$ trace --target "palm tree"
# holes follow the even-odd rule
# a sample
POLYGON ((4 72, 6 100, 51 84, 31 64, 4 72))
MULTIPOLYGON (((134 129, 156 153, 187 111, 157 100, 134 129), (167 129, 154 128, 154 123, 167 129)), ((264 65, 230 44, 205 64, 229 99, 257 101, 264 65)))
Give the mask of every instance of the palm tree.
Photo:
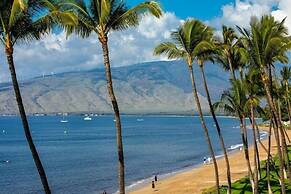
POLYGON ((246 90, 247 95, 247 99, 245 107, 245 112, 249 113, 249 116, 252 127, 254 148, 254 193, 258 193, 258 186, 260 167, 260 161, 258 148, 257 141, 259 133, 258 132, 256 127, 255 116, 255 111, 257 110, 261 110, 260 106, 260 101, 259 97, 262 97, 264 93, 261 91, 262 85, 259 79, 258 78, 258 71, 255 69, 249 69, 248 75, 247 73, 244 80, 244 86, 246 90))
POLYGON ((89 0, 88 3, 82 0, 72 1, 68 0, 65 4, 68 9, 73 9, 78 17, 79 21, 78 25, 71 28, 66 28, 68 35, 74 32, 84 38, 88 37, 90 34, 95 33, 98 37, 98 39, 102 47, 105 70, 107 82, 107 89, 112 105, 116 122, 115 123, 116 130, 117 146, 119 173, 119 193, 124 194, 125 192, 125 169, 122 138, 122 129, 119 109, 116 97, 114 93, 111 71, 111 67, 109 53, 108 40, 110 32, 124 30, 138 25, 141 17, 145 14, 149 13, 156 17, 160 17, 162 13, 161 9, 158 3, 154 1, 150 1, 138 4, 138 5, 129 9, 123 1, 119 0, 89 0))
MULTIPOLYGON (((278 112, 279 120, 282 121, 282 102, 284 101, 281 101, 282 97, 284 97, 286 92, 284 90, 285 90, 285 86, 284 88, 280 88, 280 85, 278 81, 277 76, 275 72, 274 68, 271 69, 274 70, 270 73, 270 77, 273 77, 274 79, 273 83, 272 84, 273 88, 272 86, 271 93, 274 95, 272 96, 274 101, 277 102, 277 106, 276 107, 278 112), (283 90, 283 93, 282 91, 283 90)), ((285 163, 284 170, 286 169, 287 171, 288 172, 283 174, 286 174, 288 178, 289 176, 289 180, 291 180, 291 172, 290 165, 287 148, 286 138, 290 141, 289 137, 286 131, 285 126, 282 126, 283 128, 282 132, 280 129, 281 136, 282 150, 283 150, 282 155, 285 163)), ((287 111, 288 113, 288 109, 287 107, 287 111)))
MULTIPOLYGON (((274 132, 277 144, 278 150, 278 155, 280 163, 280 170, 281 192, 286 193, 284 182, 284 164, 281 150, 279 141, 280 141, 278 128, 283 135, 283 127, 274 103, 273 100, 271 90, 271 77, 267 75, 267 72, 270 71, 270 67, 277 61, 284 63, 288 62, 288 57, 286 56, 286 52, 290 47, 290 41, 286 27, 284 25, 284 21, 278 22, 271 16, 263 16, 260 21, 253 17, 250 24, 251 28, 250 30, 238 28, 244 38, 244 43, 246 49, 250 55, 250 59, 255 68, 259 69, 264 88, 266 95, 266 99, 272 113, 275 125, 274 132)), ((287 156, 286 141, 285 143, 282 137, 283 151, 287 156)))
POLYGON ((243 144, 244 156, 248 170, 248 175, 254 192, 255 188, 254 175, 252 171, 250 162, 249 153, 248 142, 246 124, 245 120, 247 115, 245 111, 245 109, 247 102, 246 89, 245 85, 242 80, 233 80, 231 81, 232 87, 228 90, 224 91, 222 95, 221 96, 220 101, 215 103, 213 105, 216 110, 222 110, 227 114, 236 115, 239 119, 240 123, 241 135, 242 142, 243 144))
POLYGON ((239 68, 240 64, 240 56, 238 53, 239 49, 238 48, 238 37, 234 29, 230 27, 224 26, 222 26, 222 40, 217 39, 217 44, 219 49, 216 55, 216 60, 225 70, 230 71, 231 79, 235 80, 237 79, 236 77, 235 70, 239 68))
POLYGON ((1 22, 0 27, 0 39, 2 44, 3 44, 11 76, 13 86, 19 111, 23 126, 26 138, 43 186, 45 193, 50 194, 51 193, 45 171, 44 169, 31 135, 28 121, 26 115, 18 82, 13 58, 14 52, 14 46, 20 42, 26 41, 28 42, 33 39, 40 39, 41 35, 45 33, 60 21, 64 27, 69 23, 74 23, 74 17, 68 12, 64 14, 58 7, 58 3, 53 1, 43 0, 13 0, 15 1, 6 0, 0 2, 0 18, 1 22))
POLYGON ((281 71, 280 71, 282 78, 282 87, 285 87, 284 94, 284 99, 287 105, 288 115, 289 120, 291 123, 291 109, 290 102, 289 98, 290 100, 289 87, 289 81, 291 77, 291 68, 286 66, 285 65, 281 71))
POLYGON ((210 30, 208 40, 203 41, 205 45, 197 54, 197 63, 201 71, 202 76, 203 80, 203 84, 206 92, 206 95, 210 111, 211 114, 215 124, 220 143, 221 147, 223 151, 226 164, 227 172, 227 178, 228 188, 227 193, 230 194, 231 192, 231 173, 229 161, 227 152, 220 126, 216 116, 215 111, 213 107, 212 102, 209 91, 204 69, 204 61, 208 60, 214 62, 213 57, 214 59, 215 50, 218 48, 213 45, 215 45, 213 40, 212 39, 213 36, 211 31, 210 30))
POLYGON ((196 85, 193 70, 193 63, 198 54, 202 50, 208 45, 207 41, 212 35, 212 30, 201 22, 193 19, 188 19, 183 25, 179 27, 179 29, 171 33, 171 38, 174 42, 165 42, 160 44, 155 48, 154 53, 156 55, 166 54, 169 59, 182 59, 187 62, 190 75, 190 79, 192 83, 192 89, 197 108, 201 123, 202 127, 204 131, 210 154, 213 159, 216 181, 216 185, 217 193, 219 193, 219 178, 217 162, 215 156, 211 141, 209 134, 208 129, 205 122, 199 99, 196 85))

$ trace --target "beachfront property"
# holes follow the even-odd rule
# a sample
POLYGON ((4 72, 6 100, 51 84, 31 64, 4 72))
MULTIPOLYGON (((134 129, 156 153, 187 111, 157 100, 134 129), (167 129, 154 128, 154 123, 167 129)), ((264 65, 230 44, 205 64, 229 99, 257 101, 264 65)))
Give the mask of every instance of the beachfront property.
POLYGON ((290 0, 254 0, 190 1, 98 0, 2 0, 0 4, 0 39, 2 44, 0 78, 0 194, 31 194, 35 193, 56 194, 113 194, 224 194, 253 193, 286 194, 291 193, 291 130, 290 79, 291 23, 290 0))

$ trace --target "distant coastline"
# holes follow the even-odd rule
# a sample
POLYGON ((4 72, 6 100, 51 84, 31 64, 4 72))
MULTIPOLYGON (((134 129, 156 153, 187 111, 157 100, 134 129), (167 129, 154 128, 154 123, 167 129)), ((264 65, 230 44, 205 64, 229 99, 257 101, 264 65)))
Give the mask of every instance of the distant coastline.
MULTIPOLYGON (((109 113, 91 112, 73 112, 69 113, 65 112, 56 112, 54 113, 31 113, 26 115, 31 116, 61 116, 64 114, 66 114, 68 116, 82 116, 86 115, 99 116, 109 116, 114 115, 113 113, 109 113)), ((183 113, 166 113, 163 112, 159 113, 121 113, 121 115, 126 116, 158 116, 177 117, 199 117, 199 115, 195 113, 194 114, 192 113, 187 112, 183 113)), ((218 114, 217 117, 220 118, 237 118, 234 116, 230 115, 218 114)), ((18 116, 18 114, 0 113, 1 118, 2 117, 9 116, 18 116)), ((209 114, 205 113, 204 116, 205 117, 213 117, 209 114)))

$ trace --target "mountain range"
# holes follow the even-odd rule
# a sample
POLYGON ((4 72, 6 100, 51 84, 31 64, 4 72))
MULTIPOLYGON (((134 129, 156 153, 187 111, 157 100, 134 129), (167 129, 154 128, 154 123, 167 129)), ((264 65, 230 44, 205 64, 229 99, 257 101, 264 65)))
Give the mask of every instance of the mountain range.
MULTIPOLYGON (((195 110, 191 88, 191 84, 187 67, 185 63, 181 61, 156 61, 115 68, 112 68, 112 74, 115 92, 122 113, 133 114, 154 114, 163 113, 168 114, 191 113, 195 110)), ((91 112, 98 113, 112 113, 111 104, 107 94, 106 82, 104 69, 99 68, 94 70, 62 73, 37 77, 20 82, 20 87, 26 110, 29 114, 36 113, 56 113, 60 112, 79 113, 87 113, 91 112)), ((213 101, 217 100, 222 92, 229 87, 228 78, 228 73, 223 71, 218 65, 207 63, 205 66, 205 71, 209 88, 213 101)), ((0 114, 15 114, 18 112, 11 83, 2 83, 0 86, 0 114)), ((208 105, 206 99, 201 76, 199 68, 195 64, 194 68, 195 76, 203 111, 208 111, 208 105)))

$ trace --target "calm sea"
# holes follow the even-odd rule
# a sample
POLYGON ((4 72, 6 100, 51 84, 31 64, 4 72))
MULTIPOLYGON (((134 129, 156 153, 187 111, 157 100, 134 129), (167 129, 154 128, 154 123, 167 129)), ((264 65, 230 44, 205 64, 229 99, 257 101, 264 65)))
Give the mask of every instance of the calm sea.
MULTIPOLYGON (((113 116, 104 116, 92 117, 92 121, 86 121, 80 116, 67 116, 68 123, 60 123, 61 117, 53 116, 46 116, 42 117, 29 117, 33 137, 45 169, 53 194, 98 194, 106 190, 109 194, 117 191, 117 167, 116 140, 113 116)), ((162 175, 201 164, 204 156, 209 157, 205 138, 198 117, 183 116, 122 116, 125 158, 126 164, 126 185, 131 187, 146 180, 156 174, 162 175)), ((19 117, 0 117, 0 194, 42 194, 42 187, 27 144, 19 117)), ((219 118, 227 146, 229 148, 241 143, 240 139, 239 124, 235 118, 219 118)), ((220 148, 211 117, 206 118, 217 156, 221 154, 220 148)))

